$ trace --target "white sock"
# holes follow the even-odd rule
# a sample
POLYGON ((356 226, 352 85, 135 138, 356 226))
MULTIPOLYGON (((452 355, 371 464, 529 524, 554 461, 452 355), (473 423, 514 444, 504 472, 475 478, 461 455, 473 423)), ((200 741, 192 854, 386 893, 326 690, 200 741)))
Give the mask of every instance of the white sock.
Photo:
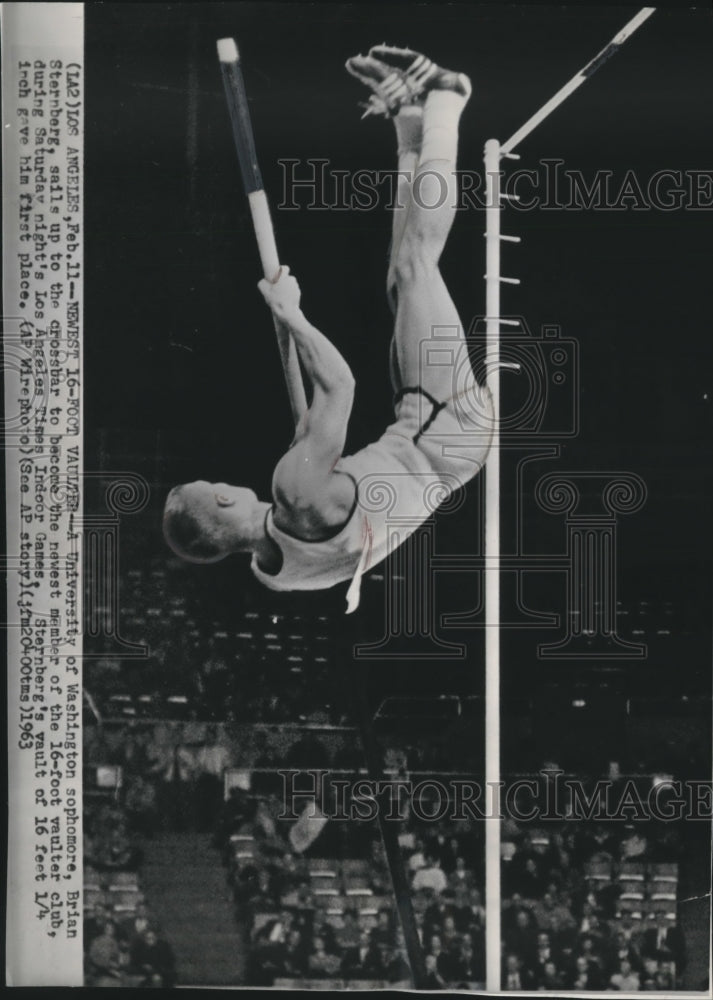
POLYGON ((456 162, 458 139, 458 127, 461 114, 471 94, 462 95, 452 90, 431 90, 426 97, 423 116, 423 137, 419 162, 424 164, 434 160, 456 162))
POLYGON ((420 151, 423 129, 423 108, 413 105, 406 105, 400 109, 393 119, 396 131, 399 160, 403 156, 420 151))

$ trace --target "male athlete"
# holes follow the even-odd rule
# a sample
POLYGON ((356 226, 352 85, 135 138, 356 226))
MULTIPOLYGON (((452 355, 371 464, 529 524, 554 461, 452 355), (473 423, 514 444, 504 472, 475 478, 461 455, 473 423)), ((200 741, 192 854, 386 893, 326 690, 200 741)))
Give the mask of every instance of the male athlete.
POLYGON ((457 200, 456 163, 459 118, 472 90, 467 76, 442 69, 417 52, 380 45, 347 61, 346 69, 371 90, 366 114, 382 113, 394 120, 398 147, 398 187, 386 288, 396 316, 390 361, 396 420, 375 443, 350 456, 342 456, 356 383, 346 362, 327 338, 311 325, 300 309, 300 288, 285 266, 274 284, 263 279, 258 286, 276 318, 289 330, 312 388, 311 405, 296 430, 294 442, 275 468, 272 483, 273 504, 265 503, 251 489, 200 481, 173 488, 165 504, 164 534, 173 551, 193 562, 214 562, 232 553, 251 553, 253 574, 273 590, 318 590, 349 580, 347 612, 358 606, 361 575, 384 558, 434 512, 448 496, 478 473, 486 458, 492 430, 492 407, 489 392, 472 376, 461 321, 437 266, 453 222, 457 200))

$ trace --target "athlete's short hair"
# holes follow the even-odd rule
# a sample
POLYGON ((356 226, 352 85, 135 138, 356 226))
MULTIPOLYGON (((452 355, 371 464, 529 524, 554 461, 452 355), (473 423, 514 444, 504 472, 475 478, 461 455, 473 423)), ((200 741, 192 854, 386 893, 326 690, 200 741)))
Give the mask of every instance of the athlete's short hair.
POLYGON ((163 517, 163 531, 166 541, 172 550, 182 558, 192 562, 205 563, 216 562, 228 555, 230 550, 226 547, 224 531, 207 511, 204 503, 183 486, 176 486, 170 492, 166 500, 163 517))

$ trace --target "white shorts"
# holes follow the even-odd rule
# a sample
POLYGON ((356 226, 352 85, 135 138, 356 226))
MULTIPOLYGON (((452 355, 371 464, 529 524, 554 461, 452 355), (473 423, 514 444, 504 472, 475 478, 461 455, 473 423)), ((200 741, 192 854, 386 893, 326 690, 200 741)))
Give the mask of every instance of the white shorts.
POLYGON ((406 439, 424 455, 435 472, 449 478, 455 476, 462 485, 474 477, 484 464, 492 437, 494 418, 491 394, 487 387, 478 384, 474 377, 469 379, 457 397, 444 401, 436 401, 420 387, 406 388, 398 392, 395 403, 396 422, 388 427, 385 433, 406 439))

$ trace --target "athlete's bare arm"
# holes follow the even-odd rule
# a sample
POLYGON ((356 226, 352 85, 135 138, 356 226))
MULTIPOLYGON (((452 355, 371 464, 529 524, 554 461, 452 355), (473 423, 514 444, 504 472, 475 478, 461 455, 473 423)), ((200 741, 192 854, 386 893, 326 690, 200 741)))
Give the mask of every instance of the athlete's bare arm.
POLYGON ((276 506, 275 516, 278 525, 305 538, 320 538, 331 528, 344 523, 352 509, 354 501, 354 485, 349 477, 333 473, 334 466, 342 456, 354 394, 354 379, 347 363, 331 342, 306 319, 300 308, 300 287, 285 266, 276 282, 261 281, 258 286, 273 313, 294 339, 300 359, 312 386, 312 401, 297 429, 293 445, 278 463, 273 478, 273 493, 276 506))

